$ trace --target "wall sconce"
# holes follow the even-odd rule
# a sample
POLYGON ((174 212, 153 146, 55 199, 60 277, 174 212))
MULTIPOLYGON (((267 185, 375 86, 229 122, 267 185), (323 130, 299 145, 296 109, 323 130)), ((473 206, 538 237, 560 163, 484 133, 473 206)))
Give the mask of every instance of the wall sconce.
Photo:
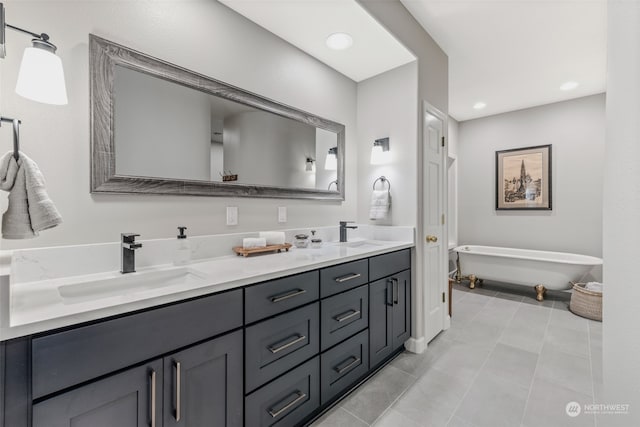
POLYGON ((7 28, 32 36, 32 47, 25 49, 19 71, 16 87, 16 93, 28 99, 47 104, 64 105, 68 104, 62 61, 55 53, 57 48, 49 40, 49 36, 44 33, 38 34, 6 23, 4 5, 0 2, 0 58, 4 58, 6 54, 5 41, 5 29, 7 28))
POLYGON ((386 138, 376 139, 374 143, 372 148, 370 162, 373 165, 377 165, 386 163, 389 159, 389 138, 387 136, 386 138))
POLYGON ((333 147, 328 150, 328 153, 325 162, 325 170, 337 170, 337 152, 338 148, 337 147, 333 147))
POLYGON ((313 172, 314 170, 314 164, 315 160, 314 159, 310 157, 306 157, 305 167, 305 171, 309 172, 313 172))

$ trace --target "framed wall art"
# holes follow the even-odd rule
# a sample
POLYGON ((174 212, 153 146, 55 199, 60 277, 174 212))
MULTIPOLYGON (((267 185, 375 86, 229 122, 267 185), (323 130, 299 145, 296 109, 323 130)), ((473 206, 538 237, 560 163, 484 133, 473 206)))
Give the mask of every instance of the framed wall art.
POLYGON ((551 159, 551 145, 538 146, 496 151, 496 210, 552 210, 551 159))

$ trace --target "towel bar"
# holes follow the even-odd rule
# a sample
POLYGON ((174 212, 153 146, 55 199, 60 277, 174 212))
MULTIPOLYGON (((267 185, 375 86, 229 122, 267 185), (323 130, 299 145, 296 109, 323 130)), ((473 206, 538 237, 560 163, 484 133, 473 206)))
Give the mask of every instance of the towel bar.
POLYGON ((373 184, 373 190, 375 190, 376 183, 379 181, 381 182, 384 187, 385 182, 387 185, 387 190, 390 191, 391 185, 389 180, 384 176, 381 176, 375 180, 373 184))
POLYGON ((13 155, 16 161, 19 159, 19 125, 21 124, 21 120, 7 117, 0 117, 0 126, 2 122, 9 122, 13 123, 13 155))

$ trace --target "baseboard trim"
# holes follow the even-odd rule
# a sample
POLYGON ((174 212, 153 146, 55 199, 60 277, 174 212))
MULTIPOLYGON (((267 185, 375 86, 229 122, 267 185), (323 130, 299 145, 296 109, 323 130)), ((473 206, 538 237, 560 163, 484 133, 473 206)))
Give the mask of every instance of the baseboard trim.
POLYGON ((426 349, 427 348, 426 341, 424 337, 421 337, 417 339, 412 337, 413 338, 411 338, 405 342, 405 348, 409 351, 413 353, 419 354, 423 353, 426 349))

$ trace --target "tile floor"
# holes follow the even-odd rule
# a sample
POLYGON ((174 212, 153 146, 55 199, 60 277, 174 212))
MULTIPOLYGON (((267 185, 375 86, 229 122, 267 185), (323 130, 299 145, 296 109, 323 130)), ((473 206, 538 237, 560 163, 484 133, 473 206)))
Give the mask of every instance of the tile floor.
POLYGON ((602 390, 602 324, 573 315, 568 309, 567 293, 551 294, 542 304, 536 301, 533 293, 517 294, 499 287, 486 285, 471 291, 461 285, 455 285, 453 293, 453 316, 450 328, 437 336, 422 355, 403 353, 314 424, 313 427, 362 427, 366 426, 389 427, 441 426, 454 427, 529 427, 596 426, 595 416, 581 414, 573 418, 565 413, 567 402, 589 403, 597 402, 602 390))

